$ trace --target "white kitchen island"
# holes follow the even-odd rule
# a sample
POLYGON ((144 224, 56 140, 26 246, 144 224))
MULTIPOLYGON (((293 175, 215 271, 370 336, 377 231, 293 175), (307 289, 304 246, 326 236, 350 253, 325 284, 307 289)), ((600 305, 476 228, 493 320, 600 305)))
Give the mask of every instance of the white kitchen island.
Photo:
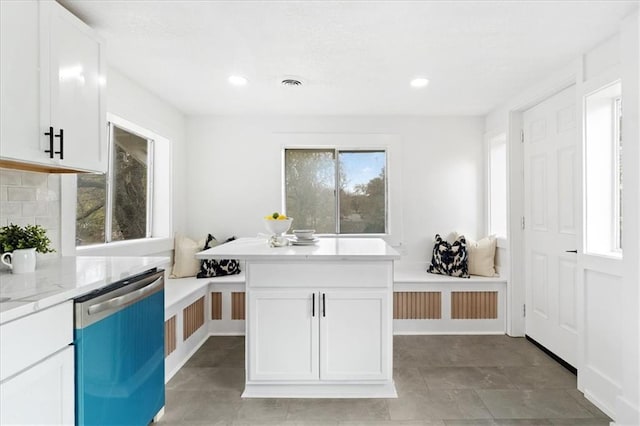
POLYGON ((199 259, 238 259, 246 261, 246 383, 243 397, 274 397, 387 398, 397 396, 393 382, 392 329, 393 261, 401 256, 381 238, 323 238, 314 246, 269 247, 264 239, 243 238, 197 253, 199 259))

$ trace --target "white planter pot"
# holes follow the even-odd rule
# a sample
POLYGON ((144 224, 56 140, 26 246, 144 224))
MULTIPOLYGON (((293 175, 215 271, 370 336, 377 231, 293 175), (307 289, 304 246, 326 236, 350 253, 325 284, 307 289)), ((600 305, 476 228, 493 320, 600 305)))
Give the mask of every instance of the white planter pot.
POLYGON ((2 263, 8 266, 14 274, 31 273, 35 271, 36 263, 36 248, 30 248, 28 249, 17 249, 12 252, 6 253, 3 254, 0 259, 2 263))

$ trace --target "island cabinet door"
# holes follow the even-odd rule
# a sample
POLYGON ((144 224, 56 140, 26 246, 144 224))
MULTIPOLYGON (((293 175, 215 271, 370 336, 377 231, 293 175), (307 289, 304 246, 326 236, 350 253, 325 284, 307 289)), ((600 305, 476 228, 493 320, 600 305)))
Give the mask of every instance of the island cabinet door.
POLYGON ((391 317, 388 292, 362 290, 364 291, 340 291, 320 292, 320 380, 385 380, 391 378, 391 317))
POLYGON ((249 297, 248 328, 248 350, 249 366, 248 381, 263 380, 319 380, 318 343, 319 339, 318 295, 309 289, 307 290, 290 290, 284 291, 256 290, 250 291, 249 297))

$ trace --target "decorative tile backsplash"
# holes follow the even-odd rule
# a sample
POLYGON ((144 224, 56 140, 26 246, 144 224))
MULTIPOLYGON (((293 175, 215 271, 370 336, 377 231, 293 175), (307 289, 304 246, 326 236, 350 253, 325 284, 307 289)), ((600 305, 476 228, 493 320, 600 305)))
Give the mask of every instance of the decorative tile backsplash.
POLYGON ((55 250, 59 255, 60 249, 60 175, 0 169, 0 226, 4 226, 12 223, 20 225, 37 224, 45 228, 55 250))

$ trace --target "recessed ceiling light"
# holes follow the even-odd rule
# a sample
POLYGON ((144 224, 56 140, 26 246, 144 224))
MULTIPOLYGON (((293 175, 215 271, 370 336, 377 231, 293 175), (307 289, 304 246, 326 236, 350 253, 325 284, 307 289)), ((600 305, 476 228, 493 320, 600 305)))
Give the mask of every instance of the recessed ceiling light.
POLYGON ((228 78, 229 83, 236 86, 243 86, 247 84, 248 80, 244 77, 236 75, 233 75, 228 78))
POLYGON ((421 77, 417 78, 413 78, 415 79, 411 80, 410 85, 415 88, 420 88, 425 87, 428 85, 429 81, 428 79, 421 77))

